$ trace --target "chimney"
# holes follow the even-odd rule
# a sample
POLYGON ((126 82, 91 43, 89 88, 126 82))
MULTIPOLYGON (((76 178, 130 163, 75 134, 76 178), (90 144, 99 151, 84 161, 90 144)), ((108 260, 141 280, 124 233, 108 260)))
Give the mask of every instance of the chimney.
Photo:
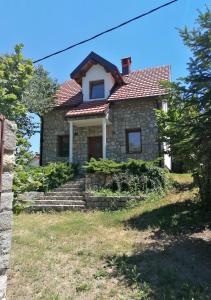
POLYGON ((131 62, 131 57, 129 57, 121 59, 122 67, 122 75, 126 75, 130 73, 131 71, 131 66, 132 60, 131 62))

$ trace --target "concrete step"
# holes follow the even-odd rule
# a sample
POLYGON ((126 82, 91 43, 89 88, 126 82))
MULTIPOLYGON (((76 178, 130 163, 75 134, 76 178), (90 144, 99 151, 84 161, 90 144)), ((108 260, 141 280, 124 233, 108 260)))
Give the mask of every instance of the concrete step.
POLYGON ((39 197, 32 205, 32 206, 27 209, 30 211, 59 211, 70 210, 77 211, 86 209, 86 203, 84 199, 85 186, 85 182, 84 178, 80 178, 73 181, 68 182, 61 186, 50 191, 45 193, 44 195, 39 197))
POLYGON ((79 195, 81 196, 77 195, 78 196, 74 195, 63 196, 61 195, 60 197, 59 192, 57 195, 53 196, 44 196, 43 200, 82 200, 84 199, 83 195, 79 195))
POLYGON ((55 200, 51 199, 53 200, 36 200, 33 205, 33 206, 36 205, 85 205, 85 201, 81 200, 55 200))
POLYGON ((71 187, 73 188, 69 187, 60 187, 58 188, 57 188, 51 191, 52 192, 58 192, 56 191, 61 192, 59 191, 63 192, 62 191, 66 192, 71 191, 84 191, 84 189, 80 188, 71 187))
POLYGON ((83 181, 70 181, 72 182, 68 182, 62 185, 63 186, 82 186, 86 183, 83 181))
POLYGON ((58 196, 56 195, 61 196, 80 196, 84 195, 84 192, 76 191, 55 191, 53 192, 54 191, 45 193, 45 196, 58 196))
POLYGON ((69 210, 76 211, 83 210, 85 209, 85 205, 34 205, 29 208, 30 211, 60 211, 69 210))

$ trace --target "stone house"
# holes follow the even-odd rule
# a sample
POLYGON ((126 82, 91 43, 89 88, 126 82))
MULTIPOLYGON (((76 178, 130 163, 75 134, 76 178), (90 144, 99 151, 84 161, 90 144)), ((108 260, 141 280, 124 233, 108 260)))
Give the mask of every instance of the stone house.
MULTIPOLYGON (((71 80, 68 80, 61 85, 56 95, 56 105, 54 109, 43 117, 41 151, 43 164, 52 161, 67 161, 77 163, 83 163, 92 157, 97 158, 112 159, 118 161, 124 161, 130 158, 148 160, 152 160, 160 156, 165 145, 161 145, 158 141, 158 131, 155 120, 154 109, 161 107, 167 109, 165 98, 166 92, 160 85, 160 80, 170 80, 170 66, 155 67, 136 71, 131 71, 131 57, 121 59, 122 67, 121 73, 116 66, 95 53, 91 52, 78 66, 71 74, 71 80)), ((164 165, 171 169, 171 160, 166 154, 164 157, 164 165)))

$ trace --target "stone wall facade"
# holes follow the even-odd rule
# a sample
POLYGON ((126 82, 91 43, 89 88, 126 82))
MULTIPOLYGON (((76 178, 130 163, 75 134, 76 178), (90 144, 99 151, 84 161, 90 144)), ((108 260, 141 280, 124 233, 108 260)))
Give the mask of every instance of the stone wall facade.
POLYGON ((143 201, 144 199, 143 197, 135 196, 94 196, 90 194, 92 193, 85 193, 86 208, 88 209, 95 210, 102 210, 109 209, 114 210, 124 208, 132 201, 143 201))
MULTIPOLYGON (((130 158, 149 160, 153 160, 159 156, 159 145, 157 141, 157 135, 158 133, 156 125, 154 110, 156 107, 156 100, 151 99, 128 100, 115 103, 111 103, 109 113, 109 123, 107 126, 107 158, 119 161, 124 161, 130 158), (142 138, 142 152, 137 154, 128 154, 126 150, 126 129, 133 129, 136 128, 141 128, 142 138)), ((43 154, 43 162, 46 163, 52 161, 67 161, 69 157, 59 157, 57 154, 57 135, 69 135, 69 129, 68 122, 63 118, 68 110, 56 110, 47 114, 44 118, 43 154)), ((88 145, 87 138, 93 136, 102 136, 102 126, 96 126, 78 127, 74 126, 73 149, 73 161, 77 163, 84 163, 88 158, 88 145)))
POLYGON ((2 185, 2 191, 0 194, 0 299, 5 299, 6 291, 7 276, 7 272, 9 265, 10 250, 11 246, 12 224, 12 203, 13 199, 12 186, 13 175, 12 171, 15 159, 14 155, 16 144, 16 138, 15 134, 16 130, 16 126, 13 122, 5 121, 4 146, 3 166, 2 185))

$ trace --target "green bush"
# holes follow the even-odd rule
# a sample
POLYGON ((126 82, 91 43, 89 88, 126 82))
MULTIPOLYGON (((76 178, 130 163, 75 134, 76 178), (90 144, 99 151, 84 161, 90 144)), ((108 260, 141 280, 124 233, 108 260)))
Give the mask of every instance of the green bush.
POLYGON ((40 167, 26 167, 20 166, 16 167, 14 174, 13 188, 15 199, 19 193, 20 194, 24 192, 37 191, 42 191, 44 192, 50 190, 59 186, 73 179, 77 172, 77 166, 73 165, 70 165, 66 163, 49 163, 48 165, 40 167))
POLYGON ((85 168, 88 173, 102 173, 106 175, 112 174, 112 182, 104 188, 109 189, 114 192, 129 192, 133 194, 137 194, 141 192, 145 192, 144 193, 158 190, 162 190, 166 189, 170 186, 171 182, 169 175, 169 172, 165 169, 159 167, 159 160, 151 161, 146 161, 140 160, 130 159, 126 162, 117 163, 111 160, 104 160, 102 159, 98 160, 92 159, 86 163, 85 168))
POLYGON ((121 163, 115 162, 113 160, 105 159, 101 159, 97 160, 93 158, 91 158, 91 160, 84 165, 84 169, 85 169, 87 173, 96 173, 96 172, 105 174, 107 175, 115 173, 120 171, 121 169, 121 163))
POLYGON ((137 174, 131 173, 128 169, 124 172, 114 174, 111 184, 108 187, 114 192, 118 191, 121 192, 125 192, 129 191, 133 194, 137 194, 141 192, 145 192, 144 193, 158 190, 167 189, 170 184, 170 180, 167 171, 161 168, 155 166, 153 167, 151 166, 141 173, 137 174))

